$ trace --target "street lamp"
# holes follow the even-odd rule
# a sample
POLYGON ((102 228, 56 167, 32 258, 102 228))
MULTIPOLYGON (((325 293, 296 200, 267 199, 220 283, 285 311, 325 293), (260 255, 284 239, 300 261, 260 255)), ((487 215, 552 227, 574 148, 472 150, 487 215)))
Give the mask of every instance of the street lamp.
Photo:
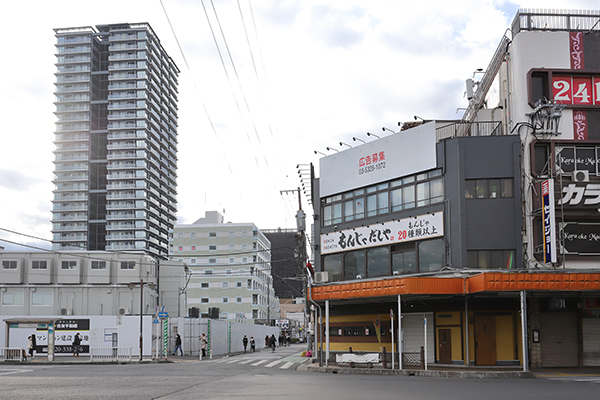
MULTIPOLYGON (((139 349, 139 361, 142 362, 143 352, 143 291, 144 281, 142 280, 139 282, 132 282, 127 285, 129 289, 133 291, 134 287, 138 285, 140 286, 140 326, 139 349)), ((151 283, 147 283, 150 289, 154 290, 157 284, 151 283)))

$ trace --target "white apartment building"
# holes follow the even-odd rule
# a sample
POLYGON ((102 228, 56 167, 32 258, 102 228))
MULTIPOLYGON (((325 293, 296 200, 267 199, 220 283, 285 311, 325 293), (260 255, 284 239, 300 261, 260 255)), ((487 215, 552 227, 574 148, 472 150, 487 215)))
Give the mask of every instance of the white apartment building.
POLYGON ((57 118, 55 135, 54 190, 52 213, 53 251, 73 250, 142 251, 166 259, 168 251, 168 234, 176 220, 177 116, 177 84, 178 68, 166 52, 148 23, 124 24, 55 29, 56 51, 55 113, 57 118))
POLYGON ((252 223, 224 223, 222 215, 216 211, 206 212, 206 217, 188 225, 176 224, 171 235, 169 252, 171 259, 184 262, 191 272, 191 278, 187 287, 187 305, 190 315, 199 314, 213 318, 243 320, 273 320, 279 318, 279 301, 274 292, 271 271, 271 246, 269 241, 261 231, 252 223))

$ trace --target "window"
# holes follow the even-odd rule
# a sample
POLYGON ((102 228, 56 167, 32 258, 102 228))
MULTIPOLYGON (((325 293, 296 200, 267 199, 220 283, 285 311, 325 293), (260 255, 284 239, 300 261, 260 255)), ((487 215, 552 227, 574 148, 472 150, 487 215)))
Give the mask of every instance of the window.
POLYGON ((183 232, 179 232, 178 234, 178 238, 181 239, 185 238, 184 237, 184 233, 183 232))
POLYGON ((213 275, 213 270, 205 270, 204 273, 204 275, 213 275))
POLYGON ((252 317, 253 319, 257 319, 258 317, 258 310, 254 309, 252 311, 252 317))
POLYGON ((2 305, 23 305, 23 293, 3 293, 2 298, 2 305))
POLYGON ((13 261, 3 260, 2 263, 2 269, 17 269, 17 261, 13 261))
POLYGON ((232 270, 230 269, 228 269, 225 271, 226 275, 231 275, 232 274, 232 270))
POLYGON ((235 251, 235 244, 229 244, 229 251, 235 251))
POLYGON ((385 247, 381 247, 367 250, 367 276, 371 278, 376 277, 389 275, 389 248, 385 247))
POLYGON ((247 289, 252 289, 252 281, 253 280, 249 279, 247 281, 247 289))
POLYGON ((191 250, 192 251, 196 251, 196 245, 192 245, 190 246, 191 250))
POLYGON ((419 272, 429 272, 438 271, 443 267, 444 251, 444 239, 434 239, 432 240, 427 240, 419 243, 418 247, 419 265, 419 272))
POLYGON ((183 251, 184 247, 182 246, 178 246, 178 251, 183 251))
POLYGON ((209 238, 216 238, 217 236, 217 232, 209 232, 208 235, 209 238))
POLYGON ((73 270, 77 268, 77 262, 73 260, 65 261, 64 259, 61 263, 61 269, 66 270, 73 270))
POLYGON ((208 289, 209 287, 209 282, 201 282, 200 287, 203 289, 208 289))
POLYGON ((211 264, 215 264, 217 263, 217 259, 215 258, 210 258, 208 260, 210 265, 211 264))
POLYGON ((241 304, 243 302, 243 298, 239 296, 237 297, 236 298, 236 303, 241 304))
POLYGON ((223 304, 227 304, 229 302, 229 298, 227 297, 222 297, 222 302, 223 304))
POLYGON ((131 270, 135 269, 135 261, 122 261, 120 265, 120 269, 123 270, 131 270))
POLYGON ((471 251, 467 251, 467 265, 469 268, 488 269, 513 269, 515 266, 514 262, 515 258, 515 250, 475 250, 471 251))
POLYGON ((252 297, 252 304, 254 305, 258 305, 258 294, 253 294, 252 297))
POLYGON ((230 239, 231 238, 235 238, 235 231, 229 231, 228 235, 230 239))
POLYGON ((210 298, 204 297, 202 298, 201 299, 201 303, 205 304, 210 302, 209 299, 210 298))
POLYGON ((197 237, 197 233, 195 232, 191 232, 190 234, 190 238, 191 238, 193 239, 197 237))
POLYGON ((366 278, 365 259, 365 254, 364 250, 358 250, 356 251, 349 252, 344 255, 344 280, 350 280, 366 278))
POLYGON ((333 254, 324 257, 324 266, 323 270, 328 272, 328 277, 330 281, 338 281, 342 280, 342 254, 333 254))
POLYGON ((191 258, 190 261, 191 264, 195 264, 197 263, 197 259, 195 258, 191 258))
POLYGON ((91 267, 89 267, 93 270, 106 270, 106 261, 91 261, 91 267))
POLYGON ((217 245, 209 245, 209 251, 216 251, 217 249, 217 245))
POLYGON ((236 287, 238 288, 242 288, 242 283, 243 282, 239 281, 237 282, 236 283, 236 287))
POLYGON ((513 197, 513 178, 499 178, 497 179, 485 179, 465 180, 465 198, 470 199, 509 198, 513 197))
POLYGON ((248 235, 248 231, 244 230, 241 235, 243 237, 247 237, 248 235))
POLYGON ((413 242, 408 242, 392 246, 392 271, 393 275, 408 274, 417 272, 416 254, 415 243, 413 242))
POLYGON ((37 260, 33 261, 32 260, 31 268, 34 269, 47 269, 47 261, 37 260))
POLYGON ((248 244, 244 243, 243 245, 242 243, 242 250, 244 251, 248 250, 248 244))
POLYGON ((235 259, 234 257, 230 257, 229 260, 229 264, 233 264, 235 263, 235 259))
POLYGON ((248 261, 248 257, 242 257, 242 263, 247 263, 248 261))
POLYGON ((441 170, 438 169, 367 187, 363 189, 358 189, 322 199, 323 203, 322 209, 323 221, 323 226, 330 226, 343 221, 347 222, 369 217, 386 214, 416 207, 422 207, 431 204, 443 202, 443 184, 441 170))
POLYGON ((52 293, 43 293, 33 292, 32 295, 31 301, 31 305, 46 306, 52 306, 52 293))
POLYGON ((225 289, 229 288, 229 282, 225 281, 223 281, 221 285, 222 288, 225 289))

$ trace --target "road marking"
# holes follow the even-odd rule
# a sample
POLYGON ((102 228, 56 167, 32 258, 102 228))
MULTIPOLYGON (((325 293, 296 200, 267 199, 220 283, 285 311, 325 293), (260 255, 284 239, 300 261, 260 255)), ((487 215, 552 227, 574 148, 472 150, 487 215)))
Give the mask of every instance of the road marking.
POLYGON ((291 367, 294 363, 295 362, 288 362, 283 365, 284 366, 278 367, 281 369, 287 369, 291 367))
POLYGON ((267 361, 268 360, 265 359, 261 360, 255 363, 251 364, 253 366, 257 366, 267 361))
POLYGON ((231 361, 226 362, 228 363, 227 364, 237 363, 239 360, 235 359, 231 361))
POLYGON ((270 368, 282 361, 283 360, 278 360, 274 361, 266 365, 265 366, 265 367, 270 368))
POLYGON ((256 359, 248 359, 243 361, 242 361, 238 364, 246 364, 251 362, 255 360, 256 359))
POLYGON ((8 375, 22 373, 31 372, 34 370, 20 369, 13 369, 15 370, 10 369, 8 370, 1 370, 4 372, 0 372, 0 375, 8 375))

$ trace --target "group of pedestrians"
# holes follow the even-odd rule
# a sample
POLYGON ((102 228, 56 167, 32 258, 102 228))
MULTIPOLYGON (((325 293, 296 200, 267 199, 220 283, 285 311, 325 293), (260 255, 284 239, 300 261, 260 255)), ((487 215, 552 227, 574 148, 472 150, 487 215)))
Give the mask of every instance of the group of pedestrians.
MULTIPOLYGON (((250 345, 250 351, 255 353, 256 349, 256 344, 255 340, 252 336, 248 339, 247 335, 243 335, 242 344, 244 349, 244 353, 248 352, 247 351, 248 345, 250 345)), ((272 336, 266 335, 265 340, 265 347, 271 348, 273 352, 277 346, 277 339, 274 334, 270 335, 272 336)), ((178 350, 180 354, 183 357, 182 344, 182 340, 179 334, 176 334, 175 343, 175 347, 173 355, 177 355, 178 350)), ((206 335, 203 332, 199 338, 202 352, 202 357, 206 357, 206 350, 208 342, 206 335)), ((289 346, 291 343, 291 338, 287 335, 279 335, 279 346, 289 346)))

